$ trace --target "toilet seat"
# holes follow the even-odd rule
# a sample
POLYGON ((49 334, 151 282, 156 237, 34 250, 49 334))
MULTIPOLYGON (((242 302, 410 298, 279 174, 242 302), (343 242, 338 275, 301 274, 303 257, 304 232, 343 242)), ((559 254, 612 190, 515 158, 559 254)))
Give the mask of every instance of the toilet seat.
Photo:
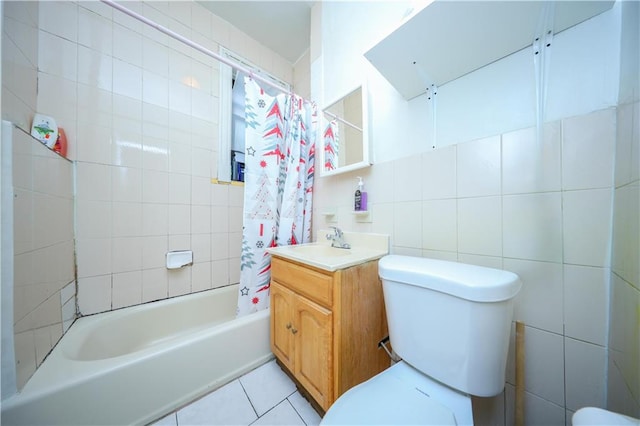
POLYGON ((341 396, 330 408, 322 420, 321 425, 375 424, 384 425, 407 425, 411 424, 430 425, 443 425, 472 424, 471 403, 470 398, 434 381, 403 362, 400 362, 365 382, 351 389, 341 396))
POLYGON ((573 425, 577 426, 588 425, 635 426, 640 425, 640 419, 637 419, 595 407, 585 407, 578 410, 573 414, 572 419, 573 425))

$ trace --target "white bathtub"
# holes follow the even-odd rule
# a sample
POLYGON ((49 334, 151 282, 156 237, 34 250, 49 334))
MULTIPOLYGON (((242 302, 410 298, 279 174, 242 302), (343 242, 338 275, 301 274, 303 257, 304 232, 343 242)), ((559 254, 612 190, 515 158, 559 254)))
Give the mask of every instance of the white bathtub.
POLYGON ((78 319, 25 386, 22 392, 2 402, 2 425, 76 424, 81 425, 107 424, 112 425, 145 424, 234 379, 272 358, 269 346, 269 310, 235 319, 237 285, 78 319))

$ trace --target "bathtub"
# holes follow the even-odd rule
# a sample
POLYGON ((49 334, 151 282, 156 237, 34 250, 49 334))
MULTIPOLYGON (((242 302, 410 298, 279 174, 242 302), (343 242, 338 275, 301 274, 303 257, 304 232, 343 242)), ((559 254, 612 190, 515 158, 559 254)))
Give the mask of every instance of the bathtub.
POLYGON ((222 288, 81 318, 76 321, 28 382, 20 393, 2 402, 2 425, 73 424, 91 425, 98 424, 120 425, 148 423, 223 385, 273 358, 269 345, 269 310, 235 319, 238 285, 222 288))

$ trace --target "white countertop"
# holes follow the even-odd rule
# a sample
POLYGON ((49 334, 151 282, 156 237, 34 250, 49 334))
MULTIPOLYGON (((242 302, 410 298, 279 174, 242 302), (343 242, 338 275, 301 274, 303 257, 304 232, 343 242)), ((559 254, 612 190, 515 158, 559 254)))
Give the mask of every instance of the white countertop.
POLYGON ((324 237, 333 231, 321 230, 317 234, 318 242, 289 246, 284 246, 266 249, 271 255, 295 261, 331 272, 360 264, 383 257, 389 252, 389 236, 380 234, 344 232, 344 241, 350 245, 350 249, 335 248, 331 247, 331 242, 324 237))

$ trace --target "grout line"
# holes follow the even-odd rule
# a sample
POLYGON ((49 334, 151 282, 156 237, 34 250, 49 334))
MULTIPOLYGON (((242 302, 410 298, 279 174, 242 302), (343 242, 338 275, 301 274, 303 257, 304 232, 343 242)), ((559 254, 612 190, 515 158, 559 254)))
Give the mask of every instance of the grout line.
POLYGON ((245 388, 241 380, 240 379, 245 376, 242 376, 237 379, 243 391, 253 410, 257 418, 256 421, 262 416, 258 415, 257 411, 254 405, 245 388))
POLYGON ((288 398, 290 397, 298 391, 296 390, 290 395, 286 399, 289 403, 293 409, 294 411, 302 421, 305 426, 307 426, 307 424, 306 422, 300 413, 296 408, 291 402, 288 398))

